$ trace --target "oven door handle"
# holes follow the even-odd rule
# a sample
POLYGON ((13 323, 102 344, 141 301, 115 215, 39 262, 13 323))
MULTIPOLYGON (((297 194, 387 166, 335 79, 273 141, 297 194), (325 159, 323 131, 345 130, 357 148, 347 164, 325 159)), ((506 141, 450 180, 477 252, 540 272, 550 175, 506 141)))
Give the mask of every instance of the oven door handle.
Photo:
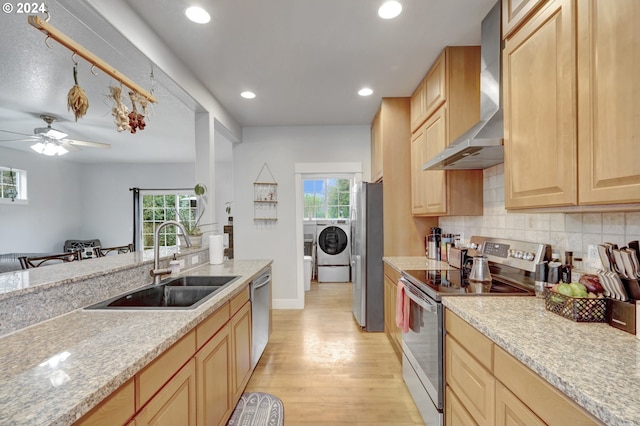
POLYGON ((432 313, 437 313, 437 303, 431 300, 426 296, 422 295, 420 290, 407 280, 403 277, 401 277, 400 280, 405 286, 405 293, 409 298, 411 300, 420 306, 425 310, 432 313))

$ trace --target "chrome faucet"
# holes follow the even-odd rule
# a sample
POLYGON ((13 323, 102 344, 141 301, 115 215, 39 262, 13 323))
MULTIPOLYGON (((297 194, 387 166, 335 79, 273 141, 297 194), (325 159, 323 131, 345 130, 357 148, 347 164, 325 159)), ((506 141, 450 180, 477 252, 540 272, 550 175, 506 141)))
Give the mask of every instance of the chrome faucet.
POLYGON ((178 227, 181 231, 184 236, 187 247, 191 247, 191 243, 185 228, 182 224, 176 221, 170 220, 162 223, 156 228, 154 235, 154 268, 150 271, 150 275, 154 278, 154 284, 159 284, 161 279, 161 275, 167 275, 171 273, 171 270, 167 268, 163 269, 159 268, 159 239, 160 230, 166 226, 170 225, 174 225, 178 227))

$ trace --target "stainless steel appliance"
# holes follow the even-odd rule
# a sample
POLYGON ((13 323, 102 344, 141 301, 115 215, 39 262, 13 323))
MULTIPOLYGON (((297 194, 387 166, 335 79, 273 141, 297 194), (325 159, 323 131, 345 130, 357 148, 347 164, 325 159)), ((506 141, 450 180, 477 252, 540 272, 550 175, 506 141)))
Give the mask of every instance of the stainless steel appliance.
POLYGON ((269 340, 270 324, 271 296, 271 268, 265 268, 252 282, 250 288, 250 297, 252 305, 251 309, 252 319, 252 367, 256 366, 269 340))
POLYGON ((383 251, 382 184, 361 182, 354 187, 351 217, 353 313, 356 320, 363 329, 370 332, 384 331, 384 281, 382 257, 383 251))
POLYGON ((504 162, 503 145, 504 132, 501 63, 503 44, 501 33, 501 4, 499 0, 483 20, 481 26, 481 60, 482 66, 480 78, 480 121, 448 145, 445 149, 429 160, 423 166, 424 170, 484 169, 504 162))
POLYGON ((441 302, 443 297, 458 296, 533 296, 535 287, 534 283, 536 264, 551 258, 550 245, 511 240, 482 237, 472 237, 469 252, 469 256, 484 255, 487 259, 492 279, 491 284, 478 286, 469 281, 470 266, 468 262, 462 269, 446 270, 409 270, 403 271, 401 280, 405 287, 405 292, 409 300, 409 330, 402 335, 403 365, 403 378, 426 424, 443 424, 445 378, 444 349, 444 309, 441 302))

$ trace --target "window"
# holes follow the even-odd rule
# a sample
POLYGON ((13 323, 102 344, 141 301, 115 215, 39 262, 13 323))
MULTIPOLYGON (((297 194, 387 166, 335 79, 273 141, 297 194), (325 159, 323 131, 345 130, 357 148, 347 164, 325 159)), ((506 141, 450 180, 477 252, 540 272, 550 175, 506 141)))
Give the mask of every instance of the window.
POLYGON ((330 219, 349 218, 350 212, 350 179, 329 178, 327 179, 316 179, 304 180, 304 217, 310 219, 330 219))
MULTIPOLYGON (((158 225, 167 220, 175 220, 182 223, 187 230, 191 229, 195 226, 197 211, 197 200, 195 194, 147 194, 142 196, 142 243, 143 249, 149 249, 153 248, 155 231, 158 225)), ((159 238, 159 246, 173 246, 177 245, 177 231, 175 226, 166 226, 161 231, 159 238)))
POLYGON ((0 167, 0 201, 8 203, 14 202, 23 203, 27 202, 27 172, 23 170, 5 167, 0 167))

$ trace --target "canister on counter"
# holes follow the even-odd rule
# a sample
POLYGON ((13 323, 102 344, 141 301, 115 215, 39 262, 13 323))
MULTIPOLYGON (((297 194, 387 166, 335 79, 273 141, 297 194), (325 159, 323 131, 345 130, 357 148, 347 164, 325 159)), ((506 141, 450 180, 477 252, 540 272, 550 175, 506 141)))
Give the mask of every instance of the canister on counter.
POLYGON ((549 271, 547 260, 536 265, 534 286, 535 284, 535 295, 538 297, 544 297, 544 288, 548 285, 547 283, 548 269, 549 271))

